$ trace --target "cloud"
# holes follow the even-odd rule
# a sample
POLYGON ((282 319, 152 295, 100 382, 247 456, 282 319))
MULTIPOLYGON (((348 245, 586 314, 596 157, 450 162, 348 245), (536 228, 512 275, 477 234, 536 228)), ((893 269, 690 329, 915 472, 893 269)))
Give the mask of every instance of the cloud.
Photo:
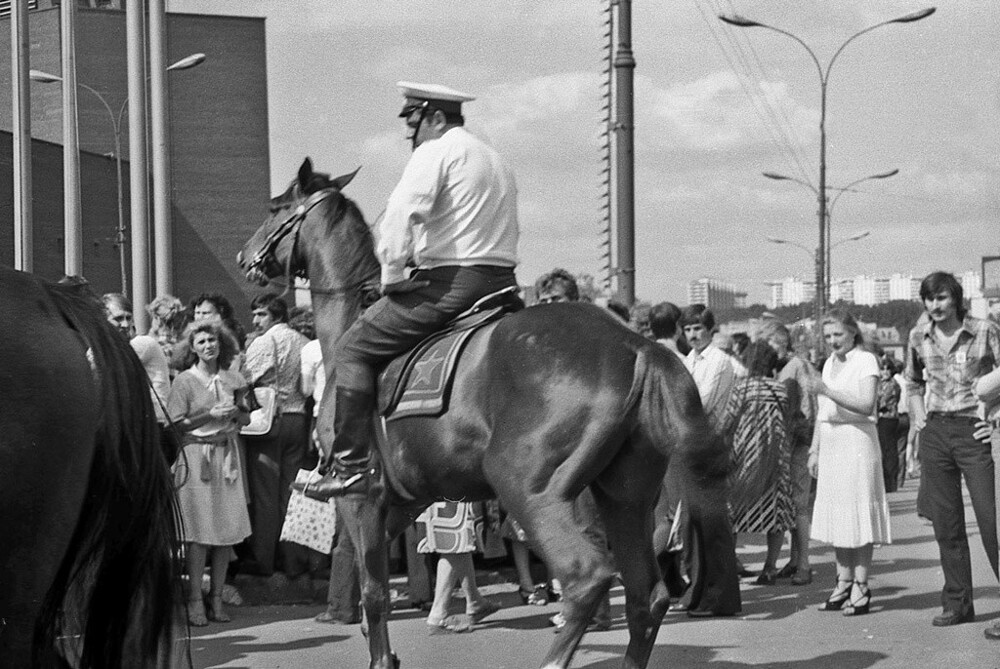
POLYGON ((982 200, 985 196, 994 198, 995 186, 995 175, 984 172, 956 172, 952 173, 932 173, 924 175, 922 182, 922 186, 926 194, 938 198, 946 198, 957 201, 974 202, 982 200))
POLYGON ((815 111, 799 106, 788 94, 787 86, 784 82, 742 81, 732 71, 717 71, 699 79, 662 88, 649 77, 636 77, 636 99, 639 105, 637 113, 646 118, 642 126, 653 130, 646 134, 647 141, 654 147, 664 149, 683 149, 699 151, 731 150, 772 143, 781 131, 789 137, 812 141, 816 133, 818 115, 815 111))

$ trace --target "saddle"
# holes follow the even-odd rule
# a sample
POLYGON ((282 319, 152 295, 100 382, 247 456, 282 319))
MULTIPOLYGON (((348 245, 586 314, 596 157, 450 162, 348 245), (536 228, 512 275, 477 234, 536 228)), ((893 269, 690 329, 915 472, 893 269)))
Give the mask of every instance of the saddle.
POLYGON ((446 324, 445 328, 428 337, 410 351, 392 360, 378 376, 378 412, 386 421, 415 416, 438 416, 446 411, 457 361, 468 339, 478 330, 505 315, 519 310, 525 306, 518 296, 519 288, 512 286, 483 297, 470 308, 446 324))

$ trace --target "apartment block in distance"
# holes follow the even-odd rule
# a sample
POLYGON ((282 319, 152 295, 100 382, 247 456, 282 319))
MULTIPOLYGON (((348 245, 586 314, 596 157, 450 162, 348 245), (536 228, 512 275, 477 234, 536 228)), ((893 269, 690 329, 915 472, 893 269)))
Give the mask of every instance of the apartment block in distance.
POLYGON ((747 293, 739 290, 731 283, 711 278, 699 278, 688 283, 688 304, 704 304, 709 308, 715 310, 730 308, 741 308, 746 307, 747 293))

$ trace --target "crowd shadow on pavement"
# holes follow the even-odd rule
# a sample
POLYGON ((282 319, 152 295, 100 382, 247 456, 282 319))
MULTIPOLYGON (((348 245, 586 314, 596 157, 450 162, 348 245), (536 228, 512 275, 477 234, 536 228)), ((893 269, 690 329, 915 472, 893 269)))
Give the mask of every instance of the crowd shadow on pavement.
MULTIPOLYGON (((687 669, 761 669, 762 665, 755 662, 743 662, 717 659, 718 651, 712 647, 676 645, 655 646, 648 663, 648 667, 683 667, 687 669)), ((774 662, 767 662, 767 669, 866 669, 887 658, 885 654, 872 651, 844 650, 804 659, 774 662)), ((603 659, 587 664, 580 664, 581 669, 620 669, 621 657, 603 659)), ((621 646, 599 646, 591 644, 587 646, 590 650, 612 653, 621 652, 621 646)))
MULTIPOLYGON (((264 653, 284 653, 317 648, 333 643, 350 640, 350 634, 331 634, 323 636, 300 637, 287 642, 275 643, 261 643, 258 637, 248 634, 244 635, 227 635, 220 639, 213 642, 213 659, 212 666, 224 665, 228 667, 232 663, 253 655, 258 655, 264 653)), ((200 650, 197 636, 191 638, 191 650, 194 655, 200 650)), ((234 664, 230 669, 247 669, 234 664)), ((192 666, 200 666, 195 661, 192 666)))

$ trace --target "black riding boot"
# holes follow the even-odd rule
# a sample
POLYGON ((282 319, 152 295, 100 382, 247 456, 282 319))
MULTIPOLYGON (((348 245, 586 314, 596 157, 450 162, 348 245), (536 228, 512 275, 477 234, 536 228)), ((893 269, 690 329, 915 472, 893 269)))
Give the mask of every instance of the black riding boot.
POLYGON ((370 443, 374 437, 372 427, 375 408, 375 397, 372 393, 336 386, 333 452, 330 463, 331 468, 320 481, 305 490, 307 497, 323 500, 349 494, 367 494, 369 486, 370 443))

